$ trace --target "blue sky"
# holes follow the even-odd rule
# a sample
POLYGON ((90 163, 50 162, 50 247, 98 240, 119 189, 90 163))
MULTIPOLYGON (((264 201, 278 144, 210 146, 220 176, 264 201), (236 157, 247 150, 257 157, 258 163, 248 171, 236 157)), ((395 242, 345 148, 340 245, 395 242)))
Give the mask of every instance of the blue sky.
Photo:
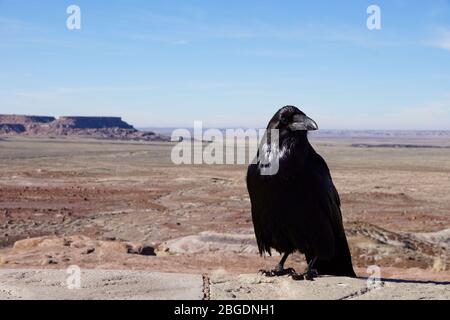
POLYGON ((297 105, 326 129, 450 129, 450 0, 414 1, 409 0, 283 1, 250 0, 242 1, 154 1, 124 1, 0 0, 0 113, 51 115, 117 115, 137 126, 192 126, 194 120, 202 120, 208 127, 264 127, 278 107, 288 104, 297 105), (81 30, 67 30, 66 25, 66 7, 76 3, 81 9, 81 30), (374 3, 381 8, 382 30, 368 30, 366 8, 374 3))

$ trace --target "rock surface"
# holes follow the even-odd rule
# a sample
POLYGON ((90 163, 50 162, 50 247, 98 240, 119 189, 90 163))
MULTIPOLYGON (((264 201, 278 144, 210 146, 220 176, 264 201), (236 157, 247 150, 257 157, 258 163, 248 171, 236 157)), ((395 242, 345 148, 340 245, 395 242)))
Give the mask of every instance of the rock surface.
POLYGON ((368 299, 384 300, 407 299, 411 300, 428 299, 450 299, 450 282, 445 283, 398 280, 385 280, 378 282, 368 283, 367 279, 361 278, 356 279, 341 277, 321 277, 311 281, 294 281, 288 277, 267 278, 262 276, 245 274, 237 276, 218 273, 211 276, 210 281, 210 296, 212 300, 233 299, 245 300, 262 299, 273 299, 314 300, 318 299, 323 300, 368 299))
POLYGON ((39 123, 39 124, 43 124, 52 122, 56 120, 56 118, 47 116, 42 116, 22 115, 0 115, 0 124, 18 124, 27 125, 39 123))
POLYGON ((366 279, 354 279, 339 277, 322 277, 312 281, 294 281, 289 277, 269 278, 252 274, 234 275, 217 272, 208 275, 206 282, 201 275, 194 275, 175 273, 163 273, 123 270, 81 270, 80 289, 68 289, 68 279, 73 275, 64 270, 11 270, 5 269, 0 271, 0 299, 177 299, 200 300, 207 296, 212 300, 235 299, 249 300, 258 299, 387 299, 442 299, 446 300, 450 299, 450 283, 426 282, 398 280, 386 280, 378 285, 368 286, 366 279))
POLYGON ((193 253, 204 253, 220 251, 220 252, 249 253, 256 254, 259 252, 257 246, 255 237, 252 231, 243 234, 219 233, 210 231, 206 231, 198 234, 179 238, 167 241, 161 246, 161 250, 176 254, 193 253))
POLYGON ((134 129, 132 126, 125 122, 119 117, 61 117, 50 125, 53 127, 66 128, 91 129, 112 128, 130 129, 134 129))
POLYGON ((25 132, 26 130, 23 124, 8 124, 4 123, 6 124, 0 124, 0 135, 10 135, 19 134, 25 132))
POLYGON ((176 299, 200 300, 203 296, 203 281, 201 275, 176 274, 133 271, 81 270, 81 288, 68 289, 67 278, 71 276, 64 270, 0 270, 0 299, 49 299, 53 300, 66 299, 131 299, 135 300, 144 299, 161 300, 176 299))

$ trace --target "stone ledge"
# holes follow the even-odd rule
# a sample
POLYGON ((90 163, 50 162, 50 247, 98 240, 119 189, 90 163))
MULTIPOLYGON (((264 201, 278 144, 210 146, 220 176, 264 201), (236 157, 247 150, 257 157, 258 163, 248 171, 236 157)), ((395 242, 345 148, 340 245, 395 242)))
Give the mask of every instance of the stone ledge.
POLYGON ((329 300, 362 299, 388 300, 403 299, 411 300, 428 299, 450 299, 450 282, 445 283, 401 280, 393 280, 385 279, 376 286, 368 286, 367 279, 361 278, 331 277, 321 277, 311 281, 295 281, 288 277, 267 278, 262 276, 244 274, 246 275, 212 275, 210 279, 210 293, 211 299, 229 299, 250 300, 254 299, 313 300, 329 300))
POLYGON ((211 273, 205 282, 201 275, 123 270, 81 270, 81 289, 68 289, 66 282, 69 275, 65 270, 40 270, 32 269, 24 270, 0 269, 0 299, 154 299, 172 299, 201 300, 207 290, 211 300, 235 299, 242 300, 263 299, 372 299, 381 300, 406 299, 410 300, 427 299, 450 299, 450 283, 398 280, 384 280, 381 286, 377 288, 369 288, 365 279, 355 279, 340 277, 322 277, 312 281, 295 281, 288 277, 268 278, 259 275, 251 274, 235 275, 223 273, 211 273))
POLYGON ((81 270, 81 289, 69 289, 67 285, 67 279, 70 275, 65 270, 0 270, 0 299, 23 299, 27 300, 42 299, 60 300, 64 299, 73 300, 96 299, 112 299, 161 300, 176 299, 201 300, 203 296, 203 281, 201 275, 148 272, 125 270, 81 270))

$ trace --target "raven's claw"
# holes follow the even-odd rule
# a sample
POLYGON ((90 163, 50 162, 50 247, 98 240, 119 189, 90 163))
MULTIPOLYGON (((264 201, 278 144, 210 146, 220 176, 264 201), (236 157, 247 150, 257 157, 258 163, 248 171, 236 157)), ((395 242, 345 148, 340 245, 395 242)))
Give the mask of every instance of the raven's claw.
POLYGON ((305 280, 313 281, 315 280, 313 279, 318 277, 318 273, 316 269, 315 271, 314 269, 312 270, 307 270, 303 273, 299 274, 296 273, 291 275, 293 280, 298 280, 296 281, 305 280))
POLYGON ((262 270, 264 269, 259 270, 259 273, 267 277, 273 277, 289 275, 291 276, 297 273, 296 272, 293 268, 282 269, 274 268, 276 269, 268 270, 262 270))

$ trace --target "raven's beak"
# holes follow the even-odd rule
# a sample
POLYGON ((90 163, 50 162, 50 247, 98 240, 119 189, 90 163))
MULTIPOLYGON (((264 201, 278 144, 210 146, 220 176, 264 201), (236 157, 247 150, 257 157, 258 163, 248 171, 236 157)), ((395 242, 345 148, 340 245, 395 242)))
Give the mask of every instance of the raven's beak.
POLYGON ((317 124, 314 120, 310 118, 305 115, 297 115, 299 114, 295 115, 294 114, 293 121, 289 126, 290 129, 294 131, 300 130, 307 131, 311 131, 318 130, 318 126, 317 124))

